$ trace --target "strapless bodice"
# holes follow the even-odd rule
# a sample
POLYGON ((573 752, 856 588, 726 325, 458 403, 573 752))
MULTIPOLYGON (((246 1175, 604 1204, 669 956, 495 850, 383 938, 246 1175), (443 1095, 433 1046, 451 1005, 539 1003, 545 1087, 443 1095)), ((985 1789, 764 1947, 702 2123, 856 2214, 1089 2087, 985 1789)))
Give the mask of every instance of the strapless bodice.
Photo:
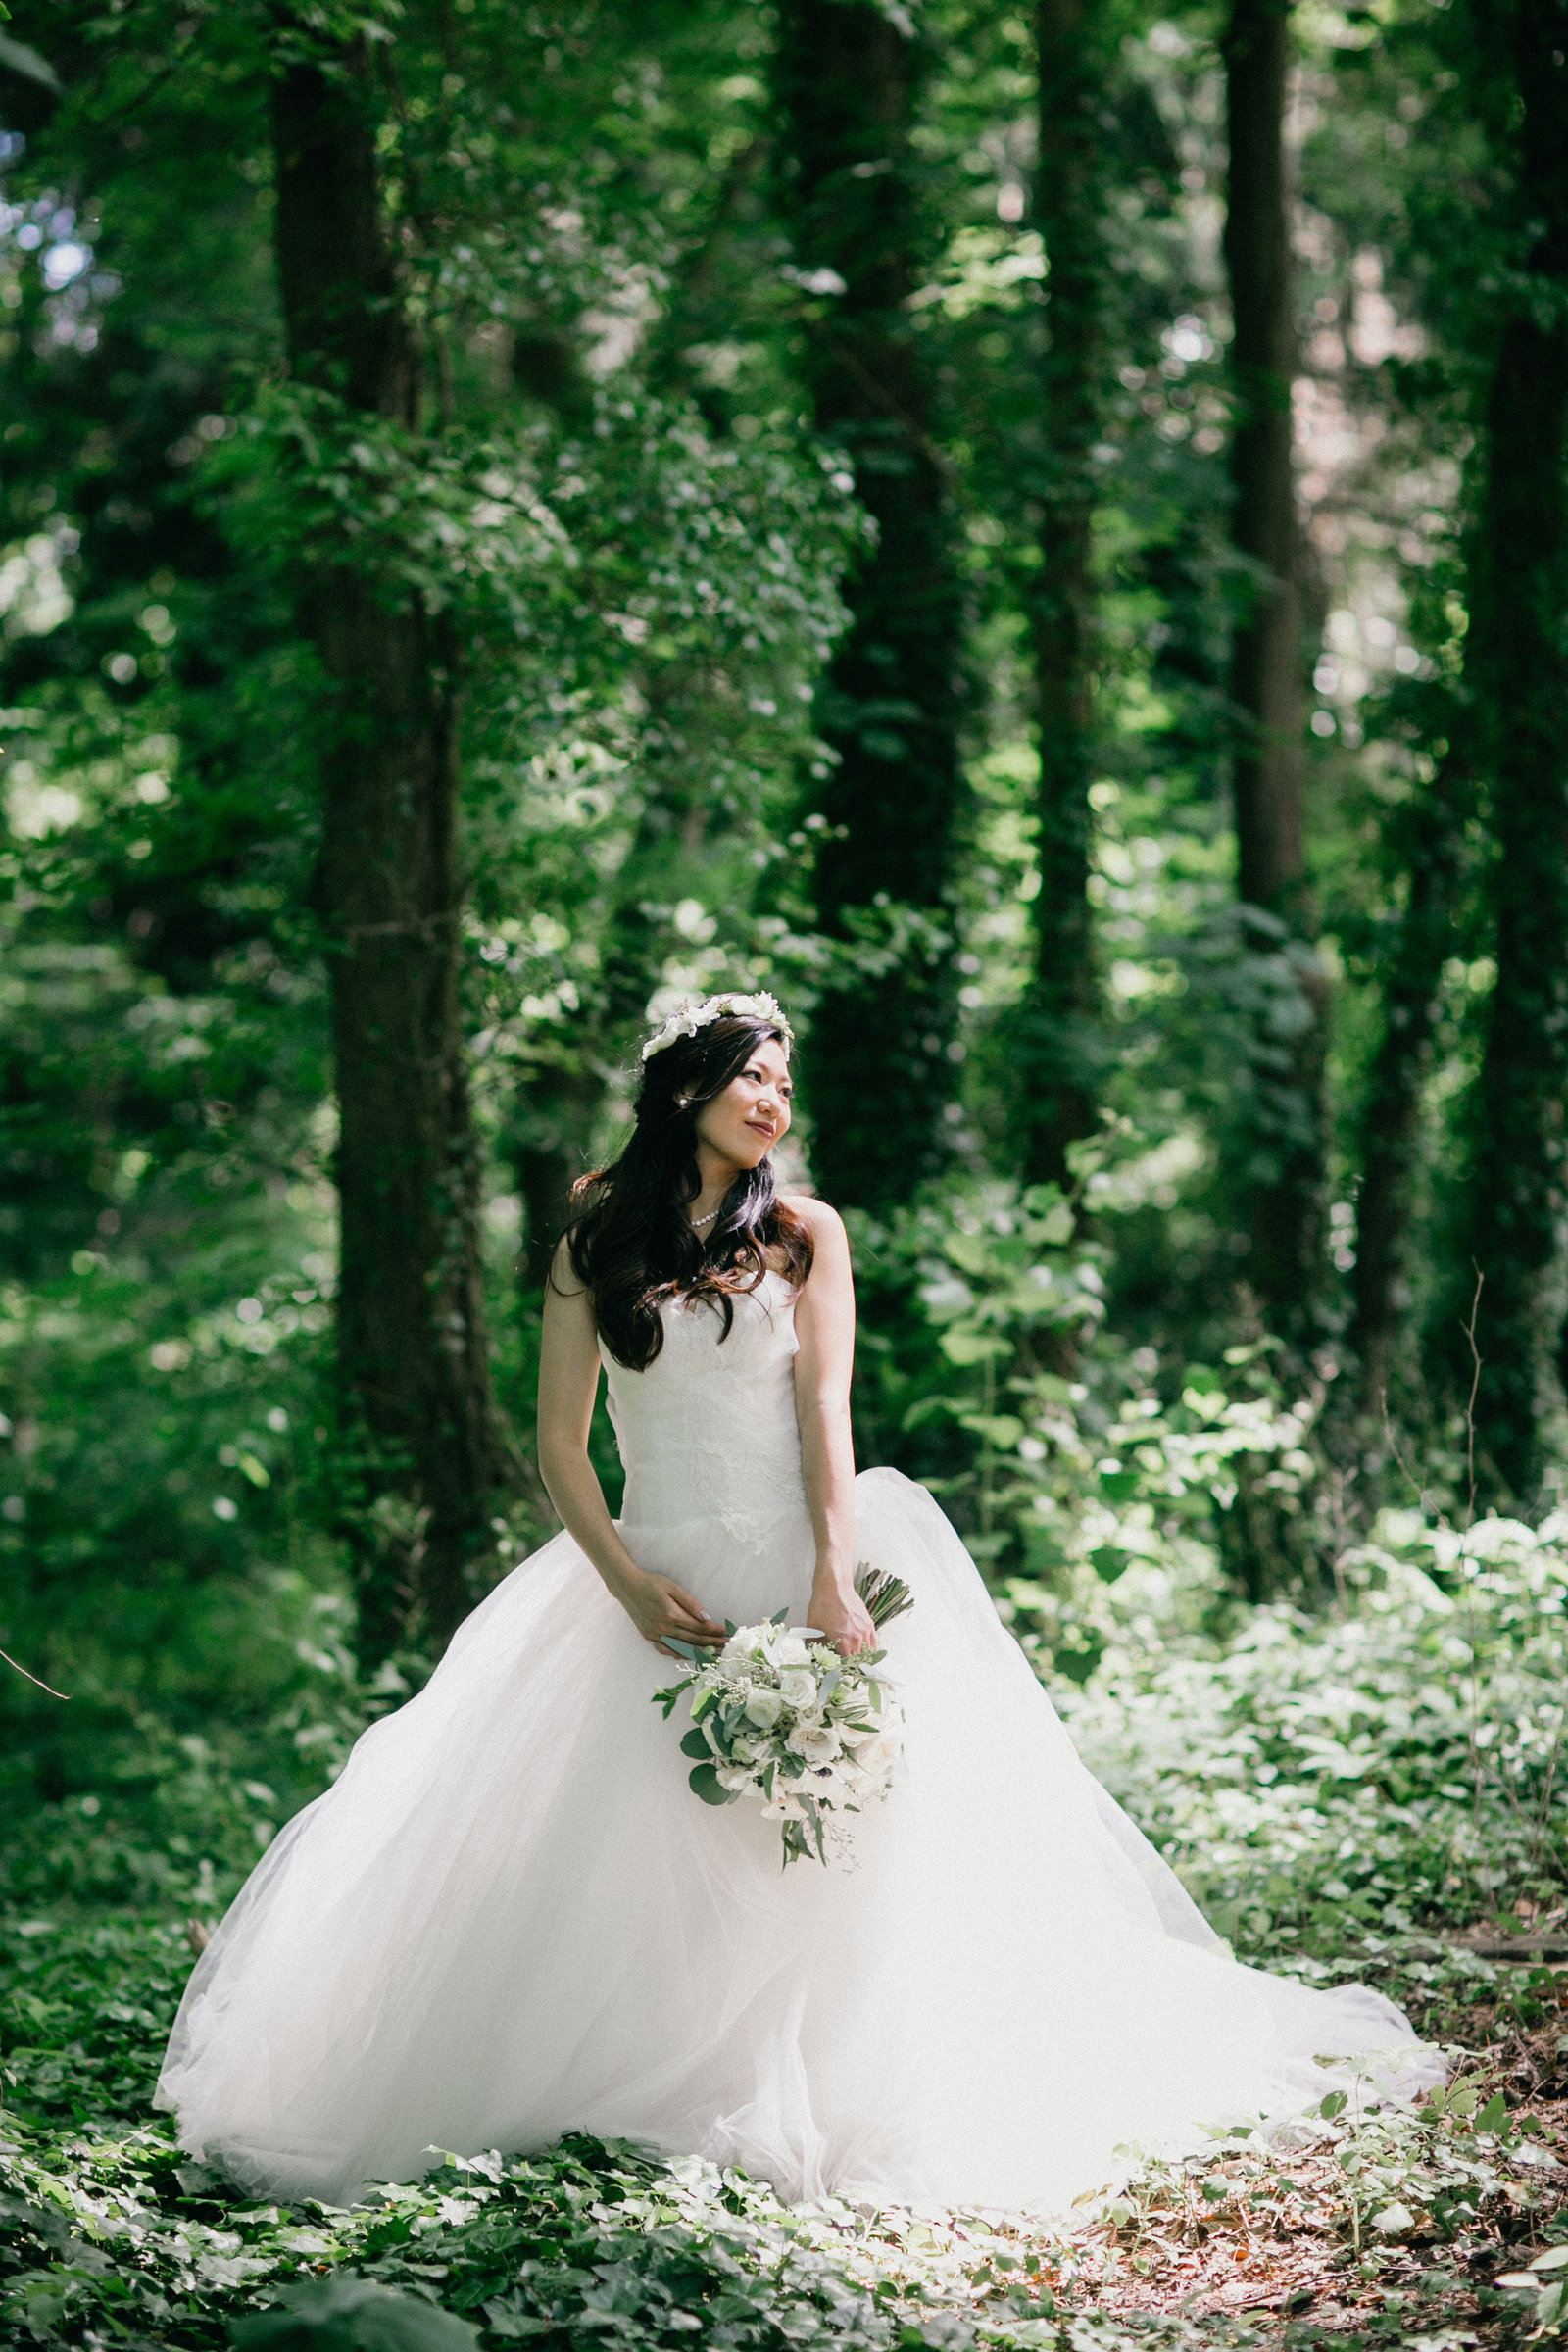
POLYGON ((756 1291, 733 1296, 733 1324, 726 1339, 719 1311, 706 1302, 666 1301, 662 1310, 664 1341, 660 1354, 644 1372, 628 1371, 600 1347, 607 1374, 609 1410, 626 1475, 622 1525, 647 1529, 716 1525, 733 1544, 758 1552, 776 1537, 781 1521, 807 1512, 794 1394, 794 1359, 798 1351, 793 1291, 786 1278, 770 1270, 756 1291))

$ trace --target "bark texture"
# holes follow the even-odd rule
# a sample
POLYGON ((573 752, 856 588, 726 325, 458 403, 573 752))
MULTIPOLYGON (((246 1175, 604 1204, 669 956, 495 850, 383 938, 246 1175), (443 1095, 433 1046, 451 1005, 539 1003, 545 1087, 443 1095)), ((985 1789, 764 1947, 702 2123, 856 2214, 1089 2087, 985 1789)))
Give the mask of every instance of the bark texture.
POLYGON ((910 137, 923 67, 923 51, 870 0, 783 0, 774 74, 784 164, 779 189, 805 286, 816 291, 803 360, 818 426, 851 454, 859 495, 877 522, 877 543, 847 586, 853 620, 819 703, 819 725, 838 761, 816 804, 828 822, 815 872, 816 918, 830 937, 854 939, 860 916, 886 935, 879 908, 906 906, 923 919, 928 934, 842 991, 826 992, 813 1018, 806 1070, 816 1174, 833 1200, 881 1208, 904 1199, 942 1158, 942 1107, 952 1094, 956 993, 951 949, 936 942, 950 930, 949 902, 961 793, 963 603, 942 461, 934 444, 935 390, 907 300, 921 281, 925 243, 910 137))
POLYGON ((1485 1364, 1479 1407, 1482 1442, 1497 1495, 1528 1501, 1542 1477, 1542 1415, 1562 1325, 1561 1246, 1565 1097, 1568 1093, 1568 668, 1563 628, 1568 593, 1568 15, 1562 0, 1515 0, 1495 25, 1511 41, 1515 84, 1523 112, 1518 164, 1521 213, 1537 229, 1525 284, 1503 328, 1488 421, 1489 477, 1478 537, 1472 603, 1472 660, 1486 733, 1496 851, 1493 879, 1496 969, 1481 1081, 1473 1180, 1475 1259, 1484 1277, 1477 1337, 1485 1364))
POLYGON ((1040 574, 1032 610, 1041 770, 1037 812, 1041 888, 1035 903, 1035 971, 1017 1036, 1024 1168, 1028 1180, 1068 1184, 1067 1146, 1094 1129, 1098 995, 1089 895, 1094 708, 1093 448, 1101 433, 1104 252, 1102 232, 1103 73, 1100 0, 1041 0, 1037 12, 1040 143, 1034 204, 1049 262, 1042 381, 1045 462, 1040 489, 1040 574))
POLYGON ((1298 1337, 1307 1336, 1320 1284, 1322 1255, 1324 988, 1311 942, 1315 926, 1306 874, 1302 750, 1303 683, 1301 562, 1292 451, 1292 390, 1297 355, 1285 119, 1289 83, 1291 0, 1234 0, 1224 42, 1230 149, 1224 249, 1233 310, 1233 537, 1255 578, 1233 643, 1234 792, 1241 899, 1250 951, 1266 958, 1252 1044, 1254 1102, 1240 1178, 1250 1244, 1248 1277, 1272 1324, 1298 1337))
MULTIPOLYGON (((342 1522, 359 1570, 362 1654, 372 1663, 411 1635, 443 1642, 471 1604, 507 1462, 494 1411, 481 1304, 474 1162, 460 1011, 459 686, 454 634, 411 594, 377 587, 326 558, 304 581, 303 612, 332 691, 322 752, 323 824, 316 902, 327 932, 340 1134, 336 1164, 342 1226, 337 1340, 344 1473, 342 1522)), ((405 318, 378 189, 375 100, 365 44, 318 41, 273 82, 277 259, 291 372, 378 416, 414 425, 419 397, 418 351, 405 318)))

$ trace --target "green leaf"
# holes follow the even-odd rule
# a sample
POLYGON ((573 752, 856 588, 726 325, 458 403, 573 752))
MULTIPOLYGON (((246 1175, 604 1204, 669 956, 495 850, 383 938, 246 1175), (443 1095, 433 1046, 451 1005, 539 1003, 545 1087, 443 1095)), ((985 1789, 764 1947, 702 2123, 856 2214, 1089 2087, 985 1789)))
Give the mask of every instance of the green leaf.
POLYGON ((981 1438, 995 1450, 1007 1451, 1017 1445, 1024 1432, 1024 1421, 1013 1415, 986 1415, 966 1412, 960 1416, 960 1425, 981 1438))
POLYGON ((1562 2282, 1555 2281, 1546 2286, 1536 2306, 1533 2316, 1538 2329, 1544 2330, 1553 2326, 1560 2316, 1568 2290, 1562 2282))
POLYGON ((945 1333, 940 1343, 943 1353, 955 1364, 965 1367, 972 1366, 1010 1353, 1010 1343, 1004 1337, 970 1328, 957 1327, 945 1333))
POLYGON ((1334 2091, 1324 2097, 1319 2106, 1317 2112, 1324 2120, 1333 2120, 1344 2112, 1348 2104, 1348 2094, 1343 2091, 1334 2091))
POLYGON ((1505 2094, 1498 2090, 1476 2118, 1474 2129, 1478 2132, 1493 2134, 1500 2133, 1507 2126, 1508 2112, 1505 2094))
POLYGON ((703 1731, 695 1729, 686 1734, 680 1741, 680 1751, 689 1757, 711 1762, 712 1751, 707 1737, 703 1731))
MULTIPOLYGON (((35 49, 0 34, 0 65, 20 75, 51 90, 58 91, 61 85, 54 68, 35 49)), ((11 14, 9 7, 0 6, 0 20, 10 22, 11 14)))
POLYGON ((1140 1474, 1135 1470, 1119 1470, 1100 1473, 1099 1484, 1102 1492, 1108 1500, 1118 1504, 1130 1501, 1136 1496, 1141 1483, 1140 1474))
POLYGON ((479 2328, 418 2296, 404 2294, 354 2275, 343 2275, 328 2280, 287 2290, 275 2307, 230 2325, 229 2339, 236 2352, 471 2352, 479 2338, 479 2328))
POLYGON ((717 1807, 725 1806, 735 1801, 739 1792, 725 1789, 719 1782, 714 1764, 710 1761, 694 1768, 688 1777, 690 1788, 706 1803, 717 1807))

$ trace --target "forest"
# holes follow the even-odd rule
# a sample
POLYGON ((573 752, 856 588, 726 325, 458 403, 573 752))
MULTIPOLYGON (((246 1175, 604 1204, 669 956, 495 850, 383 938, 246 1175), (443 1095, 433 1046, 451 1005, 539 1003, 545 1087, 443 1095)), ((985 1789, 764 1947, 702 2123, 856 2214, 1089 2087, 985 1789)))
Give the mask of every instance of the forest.
POLYGON ((108 2351, 450 2352, 514 2343, 913 2352, 1552 2342, 1568 2325, 1568 0, 16 0, 0 53, 0 2341, 108 2351), (860 1299, 856 1452, 924 1483, 956 1523, 1080 1748, 1243 1956, 1314 1982, 1375 1983, 1454 2053, 1449 2083, 1409 2112, 1327 2099, 1308 2131, 1141 2173, 1050 2230, 999 2216, 783 2207, 761 2184, 578 2136, 532 2160, 469 2148, 356 2209, 256 2207, 177 2150, 148 2092, 190 1957, 280 1823, 325 1785, 366 1724, 416 1689, 466 1612, 555 1527, 531 1435, 544 1280, 574 1180, 617 1152, 643 1035, 684 992, 772 990, 802 1035, 787 1172, 845 1212, 860 1299))

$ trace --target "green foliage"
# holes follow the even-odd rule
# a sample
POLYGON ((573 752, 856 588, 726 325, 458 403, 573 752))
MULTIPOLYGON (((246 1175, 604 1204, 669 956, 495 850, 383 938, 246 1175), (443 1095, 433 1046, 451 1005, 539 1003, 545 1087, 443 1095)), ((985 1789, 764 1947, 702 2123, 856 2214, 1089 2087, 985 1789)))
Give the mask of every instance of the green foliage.
POLYGON ((1562 1783, 1568 1554, 1559 1518, 1535 1531, 1508 1520, 1485 1519, 1463 1537, 1413 1512, 1387 1513, 1369 1544, 1350 1546, 1337 1562, 1343 1605, 1320 1620, 1282 1607, 1255 1610, 1218 1654, 1186 1636, 1162 1649, 1155 1631, 1165 1596, 1157 1564, 1117 1590, 1121 1617, 1092 1685, 1066 1707, 1075 1738, 1095 1770, 1126 1800, 1215 1921, 1253 1950, 1333 1956, 1382 1952, 1416 1929, 1554 1903, 1568 1880, 1568 1794, 1562 1783))
POLYGON ((287 2289, 270 2310, 234 2324, 229 2335, 236 2352, 466 2352, 478 2340, 475 2327, 422 2300, 349 2276, 318 2284, 287 2289))
MULTIPOLYGON (((1495 2213, 1546 2212, 1555 2193, 1535 2127, 1472 2069, 1411 2114, 1337 2094, 1283 2149, 1226 2140, 1188 2167, 1143 2166, 1064 2230, 779 2205, 765 2189, 694 2161, 664 2167, 636 2150, 573 2138, 539 2156, 452 2155, 420 2182, 385 2186, 352 2211, 255 2204, 179 2155, 145 2106, 188 1956, 179 1915, 199 1896, 195 1852, 241 1870, 272 1792, 188 1746, 152 1805, 115 1825, 122 1844, 168 1858, 119 1878, 163 1916, 105 1911, 100 1888, 71 1873, 25 1886, 4 1940, 1 2310, 22 2341, 219 2347, 254 2318, 288 2343, 436 2343, 437 2309, 474 2327, 486 2347, 543 2335, 567 2345, 600 2328, 653 2347, 695 2336, 749 2352, 848 2341, 867 2352, 976 2345, 1068 2352, 1093 2302, 1203 2232, 1289 2225, 1342 2243, 1376 2277, 1407 2242, 1468 2241, 1495 2213), (407 2335, 333 2334, 359 2317, 407 2335)), ((1465 1541, 1407 1516, 1345 1564, 1347 1610, 1329 1626, 1263 1611, 1222 1649, 1161 1620, 1159 1578, 1140 1564, 1105 1591, 1127 1609, 1122 1640, 1084 1693, 1065 1690, 1075 1737, 1250 1954, 1308 1975, 1376 1972, 1435 2009, 1500 1995, 1525 2017, 1557 2000, 1549 1972, 1504 1971, 1420 1932, 1425 1924, 1560 1894, 1565 1826, 1552 1764, 1561 1725, 1568 1554, 1558 1532, 1487 1521, 1465 1541)), ((111 1833, 79 1808, 52 1818, 47 1844, 59 1854, 111 1833)), ((1187 2346, 1216 2340, 1210 2325, 1147 2316, 1132 2333, 1187 2346)), ((1096 2340, 1118 2347, 1128 2331, 1107 2316, 1096 2340)), ((300 1726, 283 1726, 273 1750, 282 1768, 300 1726)))
POLYGON ((886 1227, 855 1221, 864 1322, 857 1408, 862 1454, 895 1462, 938 1494, 1000 1592, 1065 1672, 1087 1674, 1104 1642, 1097 1585, 1110 1586, 1138 1559, 1166 1568, 1185 1592, 1205 1591, 1207 1608, 1221 1607, 1227 1578, 1238 1594, 1314 1589, 1333 1531, 1317 1427, 1324 1392, 1287 1400, 1270 1366, 1274 1350, 1266 1341, 1233 1344, 1219 1369, 1195 1364, 1162 1379, 1157 1355, 1103 1332, 1111 1235, 1140 1195, 1135 1162, 1116 1175, 1100 1146, 1078 1152, 1086 1200, 1102 1210, 1089 1229, 1054 1188, 953 1188, 931 1196, 886 1227))

